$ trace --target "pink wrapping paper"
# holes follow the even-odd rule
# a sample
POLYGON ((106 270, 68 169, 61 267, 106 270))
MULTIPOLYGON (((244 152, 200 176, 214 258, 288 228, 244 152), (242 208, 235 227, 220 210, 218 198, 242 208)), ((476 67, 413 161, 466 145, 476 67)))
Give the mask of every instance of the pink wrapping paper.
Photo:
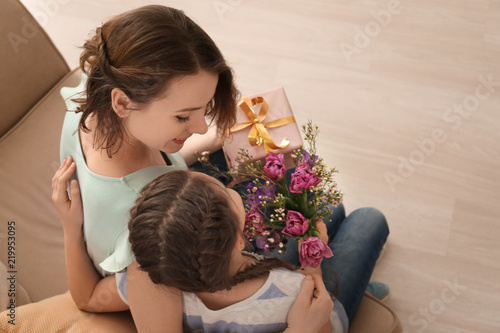
MULTIPOLYGON (((263 144, 258 146, 252 146, 249 141, 248 137, 252 126, 251 125, 241 130, 233 133, 224 140, 223 147, 228 165, 232 166, 236 165, 236 158, 241 148, 245 149, 257 160, 266 158, 266 151, 263 144)), ((289 144, 284 148, 273 149, 273 153, 284 153, 287 168, 291 168, 295 166, 290 155, 293 151, 301 147, 303 142, 297 122, 293 122, 282 126, 274 128, 267 128, 268 133, 276 145, 280 145, 284 138, 289 139, 289 144)), ((261 121, 264 125, 271 121, 286 117, 294 116, 284 90, 280 87, 249 96, 250 100, 256 97, 263 97, 267 103, 269 107, 266 117, 261 121)), ((239 106, 237 112, 237 124, 245 123, 250 121, 248 117, 239 106)), ((257 104, 253 106, 256 115, 259 115, 262 104, 257 104)))

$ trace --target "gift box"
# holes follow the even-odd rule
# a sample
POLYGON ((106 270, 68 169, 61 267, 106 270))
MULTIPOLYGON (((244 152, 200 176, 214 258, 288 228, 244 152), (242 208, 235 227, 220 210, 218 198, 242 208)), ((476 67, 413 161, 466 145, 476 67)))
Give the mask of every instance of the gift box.
POLYGON ((285 159, 287 168, 291 168, 295 167, 293 160, 290 155, 295 150, 299 149, 303 144, 300 132, 284 90, 282 87, 244 97, 238 102, 237 119, 236 125, 231 129, 231 133, 224 139, 223 148, 228 166, 237 166, 236 158, 242 148, 248 150, 249 154, 256 160, 264 159, 268 151, 285 154, 285 159))

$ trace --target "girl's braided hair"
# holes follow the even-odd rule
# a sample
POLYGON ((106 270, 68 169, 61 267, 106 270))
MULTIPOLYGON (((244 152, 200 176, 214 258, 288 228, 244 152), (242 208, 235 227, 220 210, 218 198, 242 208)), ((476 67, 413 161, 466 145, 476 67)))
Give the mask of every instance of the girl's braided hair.
POLYGON ((290 265, 276 258, 269 258, 262 260, 240 272, 235 276, 230 276, 229 267, 232 254, 239 234, 243 237, 231 198, 221 184, 205 175, 187 171, 173 171, 160 176, 144 188, 131 211, 131 219, 129 223, 130 236, 129 237, 136 259, 142 270, 147 272, 154 283, 174 287, 187 292, 213 292, 226 289, 245 280, 261 276, 277 267, 285 267, 291 269, 290 265))

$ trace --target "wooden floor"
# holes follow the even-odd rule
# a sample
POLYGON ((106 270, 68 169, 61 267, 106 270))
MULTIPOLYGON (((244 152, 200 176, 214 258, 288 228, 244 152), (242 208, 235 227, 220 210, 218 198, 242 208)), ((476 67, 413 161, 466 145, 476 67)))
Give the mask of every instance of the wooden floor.
POLYGON ((363 206, 375 206, 386 214, 391 230, 386 251, 372 278, 389 283, 392 295, 388 303, 398 314, 406 332, 500 332, 500 105, 500 0, 337 0, 295 1, 236 0, 160 1, 134 0, 22 0, 40 21, 72 68, 77 66, 80 46, 90 31, 112 15, 149 3, 160 3, 183 9, 208 32, 217 43, 236 72, 238 87, 244 95, 284 85, 298 121, 303 123, 311 119, 322 128, 319 151, 329 164, 339 169, 338 182, 345 194, 345 202, 348 212, 363 206))

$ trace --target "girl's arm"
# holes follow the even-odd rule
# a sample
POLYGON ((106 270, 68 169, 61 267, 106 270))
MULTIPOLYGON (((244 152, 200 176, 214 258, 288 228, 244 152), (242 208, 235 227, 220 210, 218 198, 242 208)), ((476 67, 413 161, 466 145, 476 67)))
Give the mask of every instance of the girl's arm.
POLYGON ((293 304, 287 316, 288 328, 283 332, 290 333, 308 333, 327 332, 331 333, 331 325, 329 320, 330 314, 333 309, 333 303, 320 275, 311 274, 307 274, 302 283, 302 287, 300 293, 293 304))
MULTIPOLYGON (((326 294, 331 302, 331 299, 322 280, 322 274, 321 265, 319 265, 315 268, 309 267, 305 267, 306 274, 310 274, 314 278, 317 285, 315 292, 318 290, 321 290, 321 292, 326 294), (318 281, 320 282, 318 285, 318 281)), ((326 226, 323 220, 317 221, 315 226, 319 232, 319 238, 328 245, 328 235, 326 226)), ((328 321, 316 332, 323 333, 331 333, 332 330, 331 325, 329 318, 330 313, 332 309, 328 313, 328 321)), ((300 252, 302 241, 299 241, 299 245, 298 248, 300 252)))
POLYGON ((64 161, 52 180, 52 200, 62 220, 65 243, 66 270, 69 289, 74 302, 80 310, 95 312, 110 312, 126 310, 128 306, 121 300, 116 287, 115 276, 111 276, 101 279, 87 253, 86 247, 83 236, 83 211, 78 182, 73 179, 70 184, 71 201, 67 192, 67 182, 76 169, 76 165, 70 157, 64 161))
POLYGON ((179 333, 183 332, 182 322, 183 320, 183 312, 182 293, 177 289, 155 284, 150 279, 147 273, 139 269, 137 262, 133 262, 127 269, 127 294, 131 312, 137 329, 139 333, 144 333, 168 332, 179 333))

